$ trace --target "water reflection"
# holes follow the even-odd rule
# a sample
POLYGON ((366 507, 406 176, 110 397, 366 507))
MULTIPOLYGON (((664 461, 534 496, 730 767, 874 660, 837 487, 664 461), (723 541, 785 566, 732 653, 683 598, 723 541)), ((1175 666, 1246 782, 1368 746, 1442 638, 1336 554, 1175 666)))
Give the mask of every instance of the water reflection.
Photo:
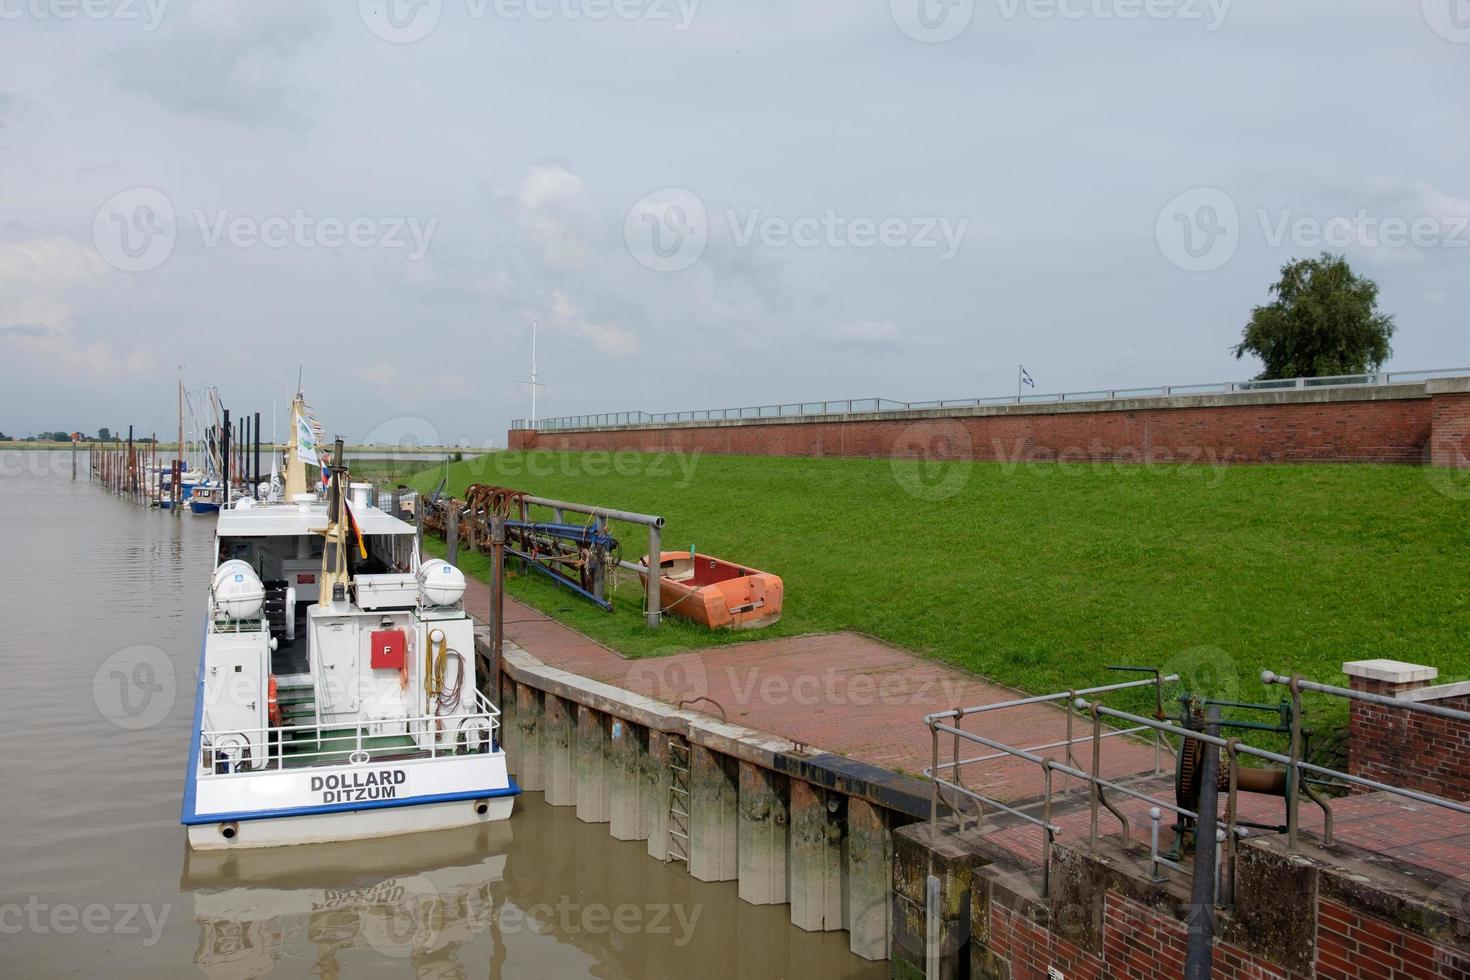
POLYGON ((190 852, 186 847, 181 887, 192 894, 199 941, 194 960, 206 977, 225 979, 260 976, 293 959, 317 976, 340 977, 356 951, 408 962, 418 976, 455 977, 466 975, 461 952, 488 934, 490 951, 503 946, 491 935, 496 927, 496 885, 501 882, 513 835, 508 824, 500 823, 444 833, 337 845, 230 852, 190 852))
POLYGON ((425 977, 585 975, 612 978, 658 976, 883 977, 885 969, 850 956, 845 933, 807 934, 790 927, 786 906, 757 908, 740 902, 733 883, 709 884, 691 880, 681 867, 650 860, 641 844, 613 841, 602 826, 579 823, 573 809, 547 807, 537 793, 525 795, 512 821, 443 833, 321 847, 186 854, 182 888, 192 893, 200 940, 194 961, 209 978, 244 978, 281 970, 334 977, 385 964, 425 977))

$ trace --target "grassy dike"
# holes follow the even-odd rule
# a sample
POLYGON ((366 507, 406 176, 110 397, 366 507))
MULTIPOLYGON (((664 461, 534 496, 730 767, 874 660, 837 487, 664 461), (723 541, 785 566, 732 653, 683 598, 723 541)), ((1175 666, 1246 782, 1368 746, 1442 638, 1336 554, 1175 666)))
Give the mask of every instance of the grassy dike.
MULTIPOLYGON (((1249 700, 1277 700, 1257 683, 1260 670, 1295 671, 1333 683, 1344 660, 1384 657, 1436 665, 1445 681, 1470 676, 1470 507, 1464 488, 1429 469, 1380 466, 1252 466, 1007 463, 918 463, 885 460, 532 453, 496 453, 448 467, 450 493, 476 482, 516 487, 539 495, 664 515, 664 547, 696 549, 779 573, 786 584, 785 618, 764 636, 855 629, 1031 692, 1122 680, 1105 669, 1110 664, 1156 665, 1184 675, 1190 687, 1249 700)), ((641 626, 637 577, 624 573, 614 615, 606 614, 533 576, 511 579, 511 593, 628 655, 647 656, 751 638, 749 634, 711 634, 675 621, 655 632, 641 626)), ((618 527, 625 557, 636 560, 645 544, 643 529, 618 527)), ((446 470, 441 466, 414 479, 420 489, 431 490, 446 470)), ((472 555, 463 564, 484 577, 486 560, 472 555)))

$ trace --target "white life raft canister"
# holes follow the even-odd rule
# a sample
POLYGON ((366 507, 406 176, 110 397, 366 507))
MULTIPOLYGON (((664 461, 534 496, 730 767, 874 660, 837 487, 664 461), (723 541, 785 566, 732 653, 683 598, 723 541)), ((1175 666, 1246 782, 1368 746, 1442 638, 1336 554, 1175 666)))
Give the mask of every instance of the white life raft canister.
POLYGON ((442 559, 432 559, 421 564, 417 575, 424 604, 428 606, 453 606, 460 602, 466 589, 466 581, 464 575, 457 567, 442 559))
POLYGON ((260 578, 248 563, 240 560, 228 560, 217 567, 211 582, 211 595, 213 603, 213 616, 216 621, 239 621, 258 617, 264 604, 265 590, 260 578))

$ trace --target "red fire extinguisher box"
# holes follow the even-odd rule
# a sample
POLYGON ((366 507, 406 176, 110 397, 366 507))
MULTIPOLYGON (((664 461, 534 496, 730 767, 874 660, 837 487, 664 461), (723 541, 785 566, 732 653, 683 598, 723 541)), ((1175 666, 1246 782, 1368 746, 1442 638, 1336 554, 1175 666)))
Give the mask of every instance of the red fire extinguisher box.
POLYGON ((406 655, 406 639, 402 630, 388 630, 371 632, 371 654, 370 661, 372 669, 391 669, 400 670, 404 668, 406 655))

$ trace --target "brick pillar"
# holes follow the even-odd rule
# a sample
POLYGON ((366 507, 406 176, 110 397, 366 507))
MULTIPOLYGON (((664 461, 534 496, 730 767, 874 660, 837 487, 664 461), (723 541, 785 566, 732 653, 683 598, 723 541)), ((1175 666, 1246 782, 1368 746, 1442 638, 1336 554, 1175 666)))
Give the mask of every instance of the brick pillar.
MULTIPOLYGON (((1350 704, 1349 744, 1349 774, 1397 785, 1402 782, 1402 772, 1412 769, 1413 740, 1410 736, 1411 721, 1407 712, 1394 708, 1352 700, 1350 704)), ((1397 697, 1406 692, 1423 688, 1438 677, 1436 668, 1383 659, 1344 663, 1343 670, 1348 676, 1352 690, 1389 697, 1397 697)))
POLYGON ((1432 407, 1429 458, 1433 467, 1464 469, 1470 468, 1470 379, 1465 378, 1431 379, 1426 384, 1426 393, 1430 395, 1432 407))

